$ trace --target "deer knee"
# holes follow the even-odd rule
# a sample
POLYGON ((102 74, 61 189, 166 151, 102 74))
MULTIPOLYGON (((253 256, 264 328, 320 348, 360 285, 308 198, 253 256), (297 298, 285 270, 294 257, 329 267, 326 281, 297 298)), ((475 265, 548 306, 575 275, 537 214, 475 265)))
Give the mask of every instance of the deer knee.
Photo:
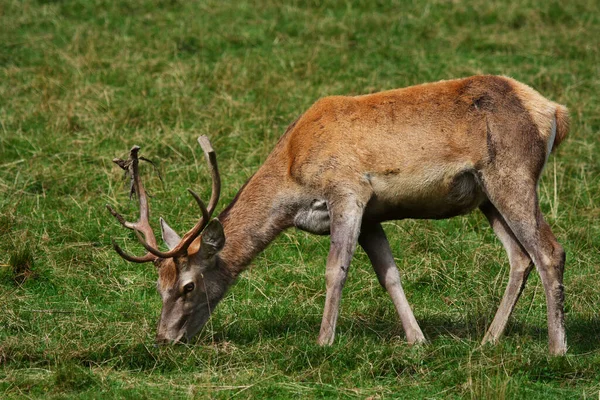
POLYGON ((382 270, 374 266, 377 277, 380 284, 384 289, 389 290, 393 288, 401 285, 401 281, 399 272, 395 266, 386 268, 382 270))
POLYGON ((397 269, 395 267, 393 268, 389 268, 387 273, 384 278, 383 286, 387 288, 392 288, 401 285, 401 280, 400 275, 397 269))
POLYGON ((342 288, 345 282, 348 270, 348 266, 341 265, 336 268, 328 268, 325 274, 326 282, 326 289, 335 288, 342 288))

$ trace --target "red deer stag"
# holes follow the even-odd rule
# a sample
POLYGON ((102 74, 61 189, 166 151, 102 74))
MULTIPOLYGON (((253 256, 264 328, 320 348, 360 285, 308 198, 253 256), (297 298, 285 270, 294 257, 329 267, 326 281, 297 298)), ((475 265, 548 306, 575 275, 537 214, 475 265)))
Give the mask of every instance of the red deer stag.
POLYGON ((549 155, 567 135, 569 121, 567 108, 546 99, 533 89, 510 78, 495 76, 476 76, 353 97, 333 96, 319 100, 288 128, 262 166, 241 189, 231 204, 215 219, 208 223, 219 198, 220 181, 215 155, 206 136, 198 138, 211 167, 213 192, 208 207, 192 192, 203 214, 199 222, 182 238, 160 218, 162 236, 170 251, 160 251, 149 223, 148 201, 138 173, 138 147, 133 147, 129 161, 115 160, 132 175, 132 189, 138 196, 141 210, 138 222, 127 222, 108 205, 110 212, 127 228, 134 230, 148 253, 140 257, 128 255, 115 244, 115 250, 126 260, 139 263, 152 261, 158 268, 158 287, 163 303, 157 336, 158 341, 175 342, 189 339, 201 329, 228 288, 251 261, 283 230, 292 226, 316 234, 331 234, 330 249, 326 264, 326 299, 318 343, 326 346, 333 342, 342 290, 357 243, 361 245, 370 259, 380 283, 390 294, 410 344, 424 342, 425 338, 407 301, 389 244, 381 225, 382 221, 407 218, 441 219, 467 213, 478 207, 484 213, 507 252, 510 265, 509 281, 499 308, 482 342, 497 342, 534 266, 539 271, 546 295, 550 354, 566 353, 563 305, 563 276, 565 253, 543 217, 538 204, 537 184, 549 155))

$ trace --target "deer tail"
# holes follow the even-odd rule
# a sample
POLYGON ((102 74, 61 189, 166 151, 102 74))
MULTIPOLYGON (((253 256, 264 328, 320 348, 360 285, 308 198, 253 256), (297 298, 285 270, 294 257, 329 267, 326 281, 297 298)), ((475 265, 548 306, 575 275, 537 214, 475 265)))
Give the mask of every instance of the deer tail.
POLYGON ((555 151, 567 135, 569 133, 570 121, 568 110, 565 106, 561 105, 557 105, 555 113, 555 120, 553 126, 555 133, 553 142, 551 145, 551 151, 555 151))

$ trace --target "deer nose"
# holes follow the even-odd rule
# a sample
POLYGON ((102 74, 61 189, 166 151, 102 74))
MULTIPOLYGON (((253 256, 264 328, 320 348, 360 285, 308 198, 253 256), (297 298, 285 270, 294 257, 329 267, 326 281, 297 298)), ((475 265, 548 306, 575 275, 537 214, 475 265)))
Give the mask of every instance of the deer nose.
POLYGON ((161 333, 162 334, 157 334, 155 341, 157 345, 175 344, 182 343, 187 343, 187 336, 183 333, 182 333, 175 338, 174 339, 168 338, 163 334, 161 333))
POLYGON ((165 345, 170 343, 170 340, 166 338, 163 334, 158 334, 155 339, 155 343, 158 345, 165 345))

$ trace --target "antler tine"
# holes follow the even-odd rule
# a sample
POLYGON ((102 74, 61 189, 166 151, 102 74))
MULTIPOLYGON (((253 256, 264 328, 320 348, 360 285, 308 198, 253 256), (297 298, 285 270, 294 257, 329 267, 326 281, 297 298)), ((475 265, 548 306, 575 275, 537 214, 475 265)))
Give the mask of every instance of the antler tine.
POLYGON ((208 206, 208 210, 209 216, 212 216, 218 202, 220 196, 221 186, 220 176, 217 163, 216 154, 207 136, 203 135, 198 137, 198 142, 204 152, 206 159, 209 164, 212 181, 212 191, 210 200, 208 206))
MULTIPOLYGON (((131 222, 127 221, 108 204, 107 207, 109 211, 119 222, 124 227, 134 230, 139 237, 139 232, 143 233, 145 239, 142 244, 156 248, 157 244, 155 236, 149 223, 149 206, 146 192, 139 176, 139 161, 138 154, 140 147, 136 145, 130 149, 130 156, 128 160, 115 159, 112 161, 130 174, 132 181, 132 186, 131 193, 137 195, 140 206, 140 216, 137 222, 131 222)), ((118 254, 123 258, 129 261, 139 263, 153 261, 156 259, 156 255, 152 252, 140 257, 130 255, 126 253, 113 241, 113 246, 118 254)))
MULTIPOLYGON (((138 263, 143 263, 148 262, 155 261, 157 257, 153 254, 149 252, 145 255, 140 257, 131 255, 123 251, 113 239, 112 243, 115 250, 122 258, 128 261, 138 263)), ((135 231, 139 236, 139 233, 136 229, 135 231)))
POLYGON ((169 258, 183 255, 196 237, 199 235, 207 224, 210 218, 209 214, 204 204, 198 195, 190 189, 187 189, 194 198, 200 207, 202 214, 201 218, 192 229, 185 234, 178 245, 168 252, 163 252, 149 245, 144 239, 140 233, 136 230, 136 234, 141 244, 151 253, 160 258, 169 258))
POLYGON ((188 189, 188 192, 193 196, 201 210, 202 215, 202 219, 204 222, 202 229, 205 227, 208 222, 210 218, 210 213, 207 209, 200 197, 199 197, 197 193, 190 189, 188 189))

